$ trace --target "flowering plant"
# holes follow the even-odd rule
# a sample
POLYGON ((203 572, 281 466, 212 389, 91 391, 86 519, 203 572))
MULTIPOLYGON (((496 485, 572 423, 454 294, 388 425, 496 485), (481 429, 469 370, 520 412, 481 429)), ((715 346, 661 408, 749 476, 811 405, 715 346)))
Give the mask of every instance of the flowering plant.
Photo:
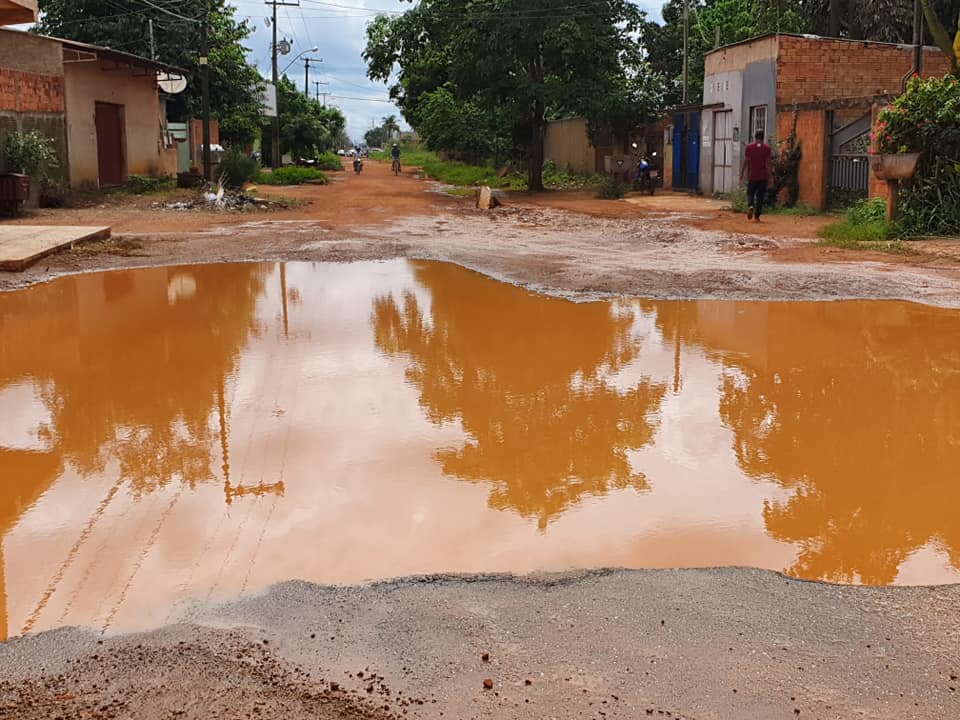
POLYGON ((909 82, 906 92, 885 108, 880 111, 873 129, 871 152, 877 154, 894 154, 912 152, 923 152, 948 145, 960 145, 960 86, 954 77, 922 79, 915 75, 909 82))

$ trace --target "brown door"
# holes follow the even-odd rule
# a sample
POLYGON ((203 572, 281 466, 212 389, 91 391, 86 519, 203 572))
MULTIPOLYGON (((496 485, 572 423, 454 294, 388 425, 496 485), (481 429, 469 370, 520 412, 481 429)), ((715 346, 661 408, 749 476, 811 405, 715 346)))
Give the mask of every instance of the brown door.
POLYGON ((118 186, 123 184, 126 179, 126 170, 124 126, 124 109, 122 105, 97 102, 95 106, 95 119, 99 175, 99 183, 101 187, 118 186))

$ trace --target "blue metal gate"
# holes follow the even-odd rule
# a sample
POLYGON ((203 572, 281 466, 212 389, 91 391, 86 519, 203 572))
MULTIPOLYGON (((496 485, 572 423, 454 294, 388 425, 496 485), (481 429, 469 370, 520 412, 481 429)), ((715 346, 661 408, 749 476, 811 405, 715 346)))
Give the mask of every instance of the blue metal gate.
POLYGON ((696 190, 699 186, 700 144, 700 112, 689 112, 674 114, 673 119, 673 187, 678 189, 696 190))

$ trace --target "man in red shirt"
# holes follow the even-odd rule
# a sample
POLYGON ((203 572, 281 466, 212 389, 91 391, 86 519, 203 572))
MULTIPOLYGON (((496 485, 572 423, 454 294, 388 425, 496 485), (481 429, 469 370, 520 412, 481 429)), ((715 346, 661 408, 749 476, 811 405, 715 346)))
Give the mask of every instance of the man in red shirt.
POLYGON ((748 197, 748 220, 754 219, 759 222, 767 189, 768 183, 772 174, 772 151, 770 146, 764 143, 764 131, 756 131, 755 136, 755 142, 747 146, 743 165, 741 169, 740 177, 742 182, 745 174, 749 172, 747 193, 748 197))

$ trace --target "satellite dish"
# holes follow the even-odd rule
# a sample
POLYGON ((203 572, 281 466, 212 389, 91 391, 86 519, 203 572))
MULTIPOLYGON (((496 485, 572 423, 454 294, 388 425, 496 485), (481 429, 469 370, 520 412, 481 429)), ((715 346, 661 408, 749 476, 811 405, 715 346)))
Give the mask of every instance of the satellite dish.
POLYGON ((170 74, 165 72, 160 72, 157 76, 157 83, 160 89, 166 94, 173 95, 180 93, 187 87, 187 80, 184 76, 170 74))

